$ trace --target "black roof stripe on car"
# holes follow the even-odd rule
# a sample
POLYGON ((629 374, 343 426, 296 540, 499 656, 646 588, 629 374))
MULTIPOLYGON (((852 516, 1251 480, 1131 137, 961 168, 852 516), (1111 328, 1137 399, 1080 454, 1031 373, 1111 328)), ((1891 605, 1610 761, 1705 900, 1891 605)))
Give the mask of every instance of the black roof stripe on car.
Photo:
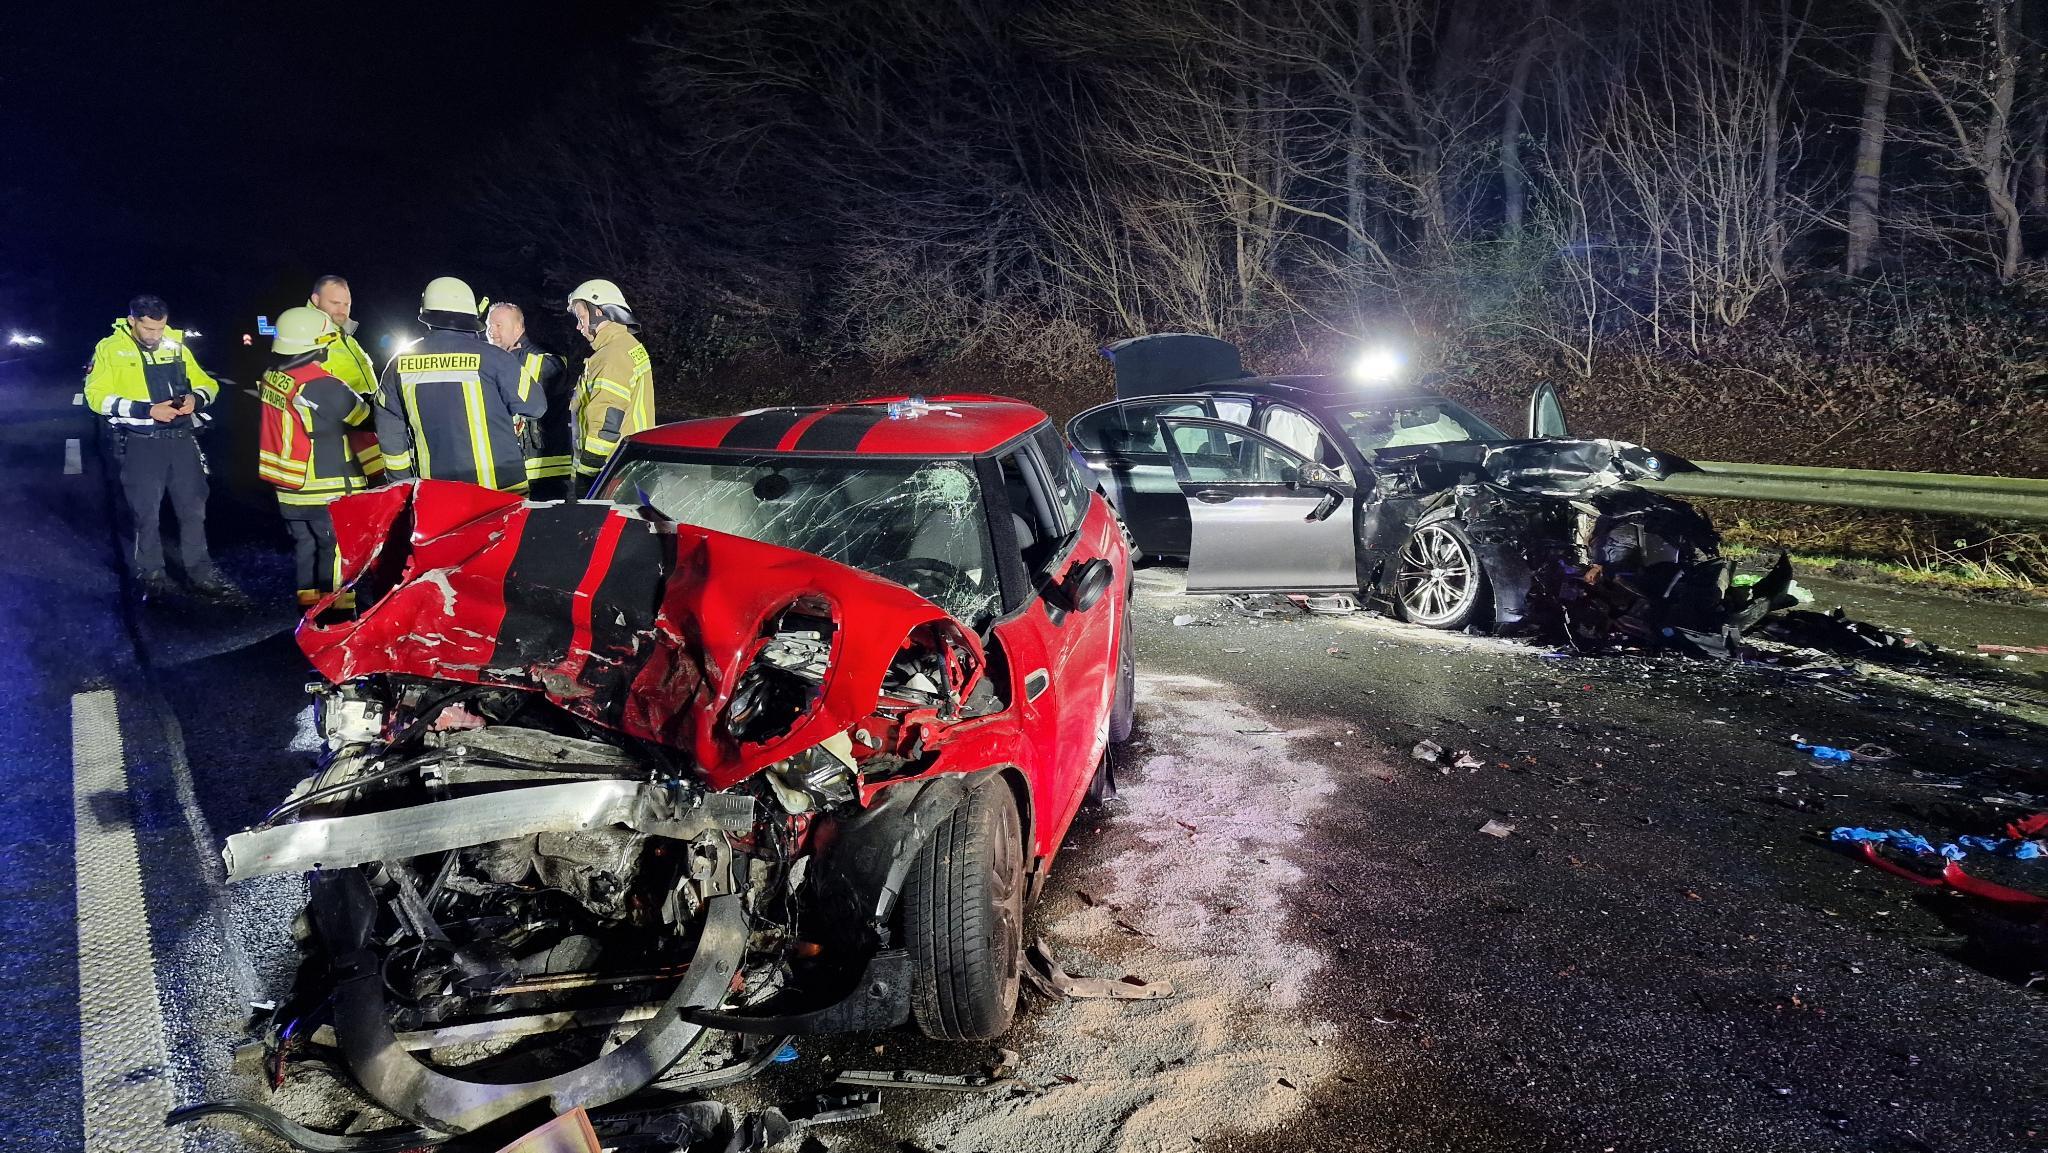
POLYGON ((744 416, 730 428, 720 442, 720 447, 740 449, 773 449, 778 446, 783 436, 808 414, 804 412, 790 409, 776 409, 744 416))
POLYGON ((828 412, 809 426, 793 446, 795 451, 813 452, 855 451, 873 427, 888 417, 888 406, 879 404, 863 404, 828 412))

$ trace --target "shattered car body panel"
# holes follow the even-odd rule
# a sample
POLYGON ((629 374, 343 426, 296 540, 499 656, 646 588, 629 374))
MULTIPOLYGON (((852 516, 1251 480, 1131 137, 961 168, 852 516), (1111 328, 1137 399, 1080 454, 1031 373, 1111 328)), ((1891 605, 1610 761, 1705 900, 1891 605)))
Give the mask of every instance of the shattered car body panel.
POLYGON ((936 606, 903 587, 813 556, 688 525, 651 522, 626 509, 596 504, 534 506, 519 497, 454 482, 425 481, 336 504, 335 522, 345 575, 367 607, 355 618, 311 618, 299 631, 300 644, 320 673, 336 683, 371 674, 401 674, 537 691, 581 717, 688 754, 714 788, 724 788, 793 751, 816 744, 872 711, 890 664, 913 631, 929 628, 950 655, 957 694, 970 692, 981 666, 980 643, 936 606), (762 741, 730 724, 733 695, 753 666, 785 667, 808 656, 819 665, 818 702, 798 722, 762 741), (805 655, 768 625, 792 608, 826 626, 826 651, 805 655), (862 627, 846 628, 849 606, 858 606, 862 627), (745 582, 713 579, 720 572, 748 572, 745 582))
POLYGON ((1043 414, 1014 402, 974 401, 971 420, 931 428, 965 458, 884 461, 873 476, 904 479, 892 498, 812 475, 858 465, 848 432, 885 427, 890 451, 910 457, 919 426, 850 406, 765 420, 783 429, 826 428, 838 456, 733 454, 746 476, 726 488, 640 465, 675 461, 666 441, 730 436, 749 419, 667 427, 623 447, 602 487, 615 502, 539 504, 466 484, 425 481, 346 498, 333 507, 351 609, 336 595, 309 611, 297 639, 327 683, 313 693, 320 766, 257 825, 227 839, 230 879, 307 871, 312 879, 298 976, 262 1031, 274 1084, 304 1055, 344 1065, 367 1096, 433 1135, 480 1132, 532 1105, 556 1110, 614 1102, 658 1080, 666 1089, 720 1083, 750 1074, 792 1033, 927 1025, 912 991, 933 979, 905 918, 924 915, 921 941, 937 926, 910 876, 955 814, 991 795, 1014 798, 1021 817, 1010 866, 1041 877, 1072 821, 1126 697, 1128 561, 1108 507, 1078 486, 1043 414), (966 541, 987 561, 888 567, 905 540, 918 560, 966 541), (965 481, 1002 487, 992 499, 956 500, 965 481), (829 516, 780 502, 833 499, 829 516), (799 539, 852 562, 776 543, 799 539))
POLYGON ((1190 592, 1318 591, 1344 584, 1362 589, 1427 627, 1545 628, 1583 649, 1628 642, 1726 654, 1741 631, 1788 602, 1789 568, 1783 564, 1752 586, 1737 587, 1711 524, 1687 503, 1655 493, 1655 482, 1697 468, 1681 458, 1616 440, 1571 438, 1554 388, 1540 385, 1530 403, 1528 436, 1510 437, 1448 398, 1415 386, 1364 386, 1324 377, 1199 377, 1216 366, 1231 367, 1212 339, 1168 334, 1112 344, 1120 400, 1077 415, 1067 431, 1140 546, 1155 555, 1187 557, 1190 592), (1168 465, 1178 492, 1162 492, 1156 476, 1168 465))

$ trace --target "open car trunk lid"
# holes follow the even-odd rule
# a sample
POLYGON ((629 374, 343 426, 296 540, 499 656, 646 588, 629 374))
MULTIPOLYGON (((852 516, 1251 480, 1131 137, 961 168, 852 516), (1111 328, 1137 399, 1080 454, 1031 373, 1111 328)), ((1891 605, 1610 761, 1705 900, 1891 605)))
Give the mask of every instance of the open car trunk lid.
POLYGON ((1161 333, 1123 339, 1103 347, 1102 352, 1113 364, 1116 397, 1121 400, 1147 396, 1176 394, 1199 390, 1202 385, 1248 377, 1236 346, 1219 338, 1187 333, 1161 333))

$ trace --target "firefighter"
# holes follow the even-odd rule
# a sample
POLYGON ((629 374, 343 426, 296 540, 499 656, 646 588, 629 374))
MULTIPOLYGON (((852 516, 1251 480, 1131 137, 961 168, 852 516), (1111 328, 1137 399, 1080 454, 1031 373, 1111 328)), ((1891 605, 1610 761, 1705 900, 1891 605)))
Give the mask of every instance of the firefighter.
POLYGON ((519 391, 523 400, 536 391, 545 398, 547 409, 542 418, 525 421, 521 435, 527 451, 525 470, 529 483, 529 495, 536 500, 560 500, 569 496, 572 459, 570 381, 562 358, 535 345, 528 336, 523 310, 516 304, 505 302, 490 306, 486 319, 486 335, 492 344, 514 356, 520 363, 519 391))
POLYGON ((242 593, 219 573, 209 555, 204 527, 208 470, 196 434, 211 418, 207 410, 218 397, 218 385, 188 353, 181 330, 168 326, 166 302, 151 294, 133 298, 126 318, 114 321, 113 332, 96 345, 85 384, 86 403, 112 427, 112 448, 132 522, 131 570, 145 599, 158 601, 176 592, 166 572, 160 520, 164 498, 168 494, 178 522, 180 559, 185 581, 196 594, 225 601, 239 601, 242 593))
POLYGON ((546 399, 537 389, 522 398, 519 388, 519 364, 509 354, 482 340, 475 296, 467 284, 453 277, 440 277, 426 285, 418 318, 429 332, 391 359, 380 377, 375 406, 376 425, 388 479, 445 479, 465 481, 504 491, 524 492, 527 485, 523 452, 514 424, 514 417, 539 418, 545 413, 546 399))
POLYGON ((329 339, 336 331, 328 312, 309 306, 289 309, 279 316, 272 344, 272 363, 261 382, 259 476, 276 487, 280 510, 294 541, 298 603, 309 607, 340 586, 339 562, 329 504, 339 497, 364 490, 369 485, 350 437, 369 422, 372 405, 327 367, 344 346, 329 339))
POLYGON ((651 367, 647 351, 634 334, 638 325, 616 283, 595 278, 580 285, 568 296, 568 311, 592 349, 574 393, 574 483, 580 494, 595 479, 623 438, 654 424, 651 367))
MULTIPOLYGON (((330 274, 316 278, 307 304, 330 316, 334 328, 323 341, 330 347, 325 369, 368 402, 374 403, 378 376, 373 360, 354 337, 359 325, 352 317, 352 294, 348 280, 338 275, 330 274)), ((378 480, 384 470, 375 428, 366 422, 364 427, 350 431, 348 440, 365 476, 372 481, 378 480)))

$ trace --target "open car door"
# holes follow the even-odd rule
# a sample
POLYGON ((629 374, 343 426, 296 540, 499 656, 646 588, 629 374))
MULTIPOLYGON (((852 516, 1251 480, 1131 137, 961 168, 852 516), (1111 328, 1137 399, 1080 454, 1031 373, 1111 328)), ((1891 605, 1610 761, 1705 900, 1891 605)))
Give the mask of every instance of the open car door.
POLYGON ((1538 384, 1529 401, 1526 436, 1530 439, 1565 438, 1569 436, 1566 418, 1559 395, 1555 387, 1546 381, 1538 384))
POLYGON ((1179 486, 1187 498, 1191 527, 1187 588, 1189 592, 1355 590, 1359 587, 1353 529, 1355 489, 1335 472, 1304 457, 1276 440, 1234 423, 1211 419, 1162 417, 1167 446, 1179 486))

